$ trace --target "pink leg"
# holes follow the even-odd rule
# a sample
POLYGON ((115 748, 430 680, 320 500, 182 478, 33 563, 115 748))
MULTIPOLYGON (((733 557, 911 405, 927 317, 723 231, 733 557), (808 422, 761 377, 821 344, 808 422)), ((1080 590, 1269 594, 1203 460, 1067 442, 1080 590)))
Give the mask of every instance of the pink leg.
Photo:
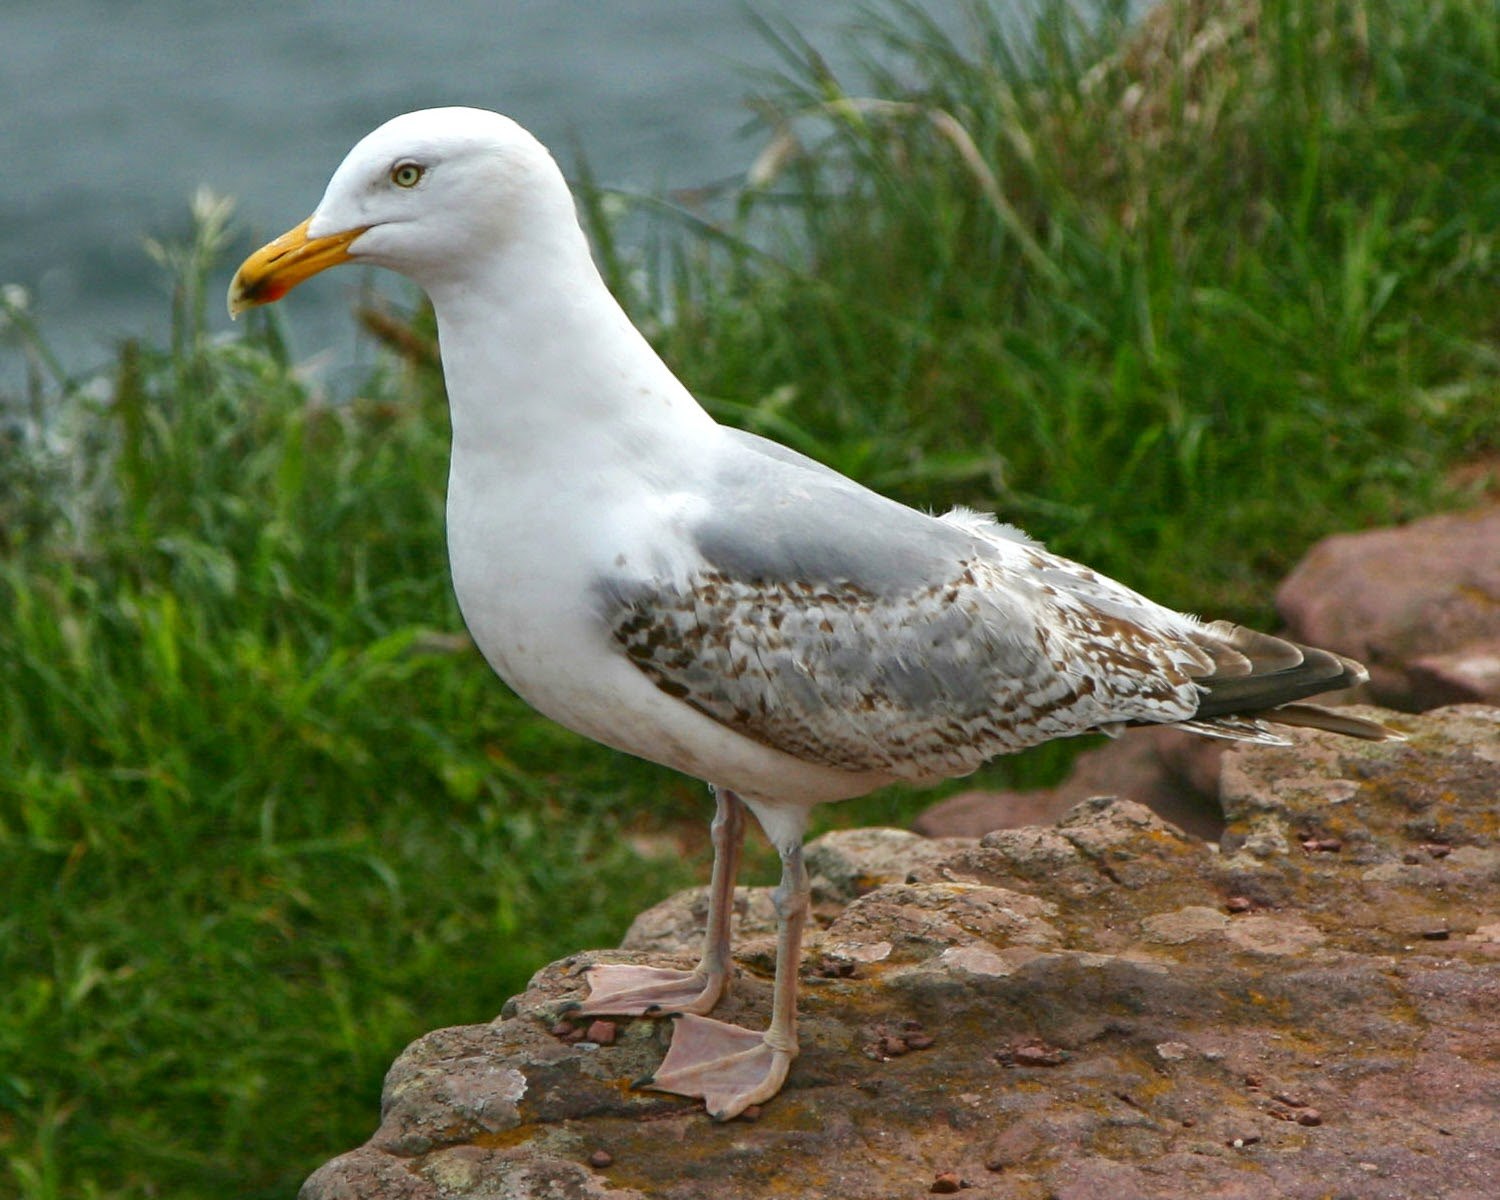
POLYGON ((591 990, 586 1000, 570 1011, 582 1015, 606 1014, 628 1016, 708 1013, 725 991, 731 969, 730 934, 734 890, 745 830, 745 807, 736 794, 726 788, 716 788, 716 813, 710 830, 714 852, 704 950, 698 966, 692 971, 619 964, 602 964, 591 967, 585 974, 591 990))
POLYGON ((810 888, 799 845, 782 849, 783 875, 775 894, 779 924, 772 1020, 763 1034, 697 1015, 683 1015, 675 1023, 671 1047, 659 1070, 641 1086, 703 1099, 710 1116, 725 1121, 777 1094, 798 1051, 796 1005, 802 937, 810 904, 810 888))

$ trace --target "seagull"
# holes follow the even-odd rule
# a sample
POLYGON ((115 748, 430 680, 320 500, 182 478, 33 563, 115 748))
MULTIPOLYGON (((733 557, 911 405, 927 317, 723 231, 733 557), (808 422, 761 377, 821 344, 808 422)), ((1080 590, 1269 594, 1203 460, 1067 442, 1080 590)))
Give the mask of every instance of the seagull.
POLYGON ((899 781, 928 782, 970 773, 988 759, 1056 738, 1158 724, 1237 741, 1288 744, 1267 722, 1379 739, 1396 735, 1375 723, 1302 703, 1307 697, 1360 684, 1368 673, 1353 660, 1220 621, 1207 622, 1162 606, 989 517, 963 508, 936 517, 899 504, 780 444, 715 422, 631 323, 598 273, 565 178, 542 143, 506 116, 466 107, 401 114, 360 140, 337 169, 313 215, 245 260, 229 287, 230 315, 277 300, 301 281, 344 261, 388 267, 424 288, 435 310, 453 429, 446 512, 452 579, 466 625, 494 672, 541 713, 588 738, 709 782, 717 802, 704 953, 694 970, 615 964, 591 966, 579 1014, 676 1017, 668 1054, 645 1086, 702 1100, 711 1116, 724 1121, 778 1094, 798 1051, 796 997, 810 889, 801 849, 811 808, 899 781), (730 914, 748 810, 780 855, 777 953, 770 1024, 760 1032, 709 1017, 731 980, 730 914))

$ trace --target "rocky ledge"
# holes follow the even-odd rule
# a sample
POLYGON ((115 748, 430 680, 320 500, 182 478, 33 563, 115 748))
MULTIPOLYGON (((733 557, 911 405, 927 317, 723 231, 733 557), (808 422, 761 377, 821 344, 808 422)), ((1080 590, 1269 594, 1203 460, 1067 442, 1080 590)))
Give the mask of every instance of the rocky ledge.
MULTIPOLYGON (((1500 1153, 1500 709, 1468 705, 1415 716, 1377 714, 1409 735, 1405 743, 1365 744, 1309 733, 1290 749, 1237 747, 1225 755, 1218 785, 1227 825, 1218 846, 1188 836, 1136 803, 1101 796, 1078 805, 1056 824, 933 841, 889 829, 829 835, 813 845, 820 922, 804 965, 803 1050, 784 1092, 751 1119, 716 1126, 692 1102, 630 1088, 664 1053, 665 1022, 559 1021, 560 1002, 582 992, 581 972, 595 958, 691 961, 700 893, 685 893, 642 915, 623 948, 549 965, 493 1024, 434 1031, 407 1049, 388 1074, 379 1129, 366 1145, 328 1163, 304 1185, 302 1200, 405 1198, 910 1197, 946 1192, 993 1198, 1494 1197, 1500 1153)), ((720 1013, 741 1024, 765 1023, 772 953, 769 904, 761 889, 742 890, 736 989, 720 1013)))

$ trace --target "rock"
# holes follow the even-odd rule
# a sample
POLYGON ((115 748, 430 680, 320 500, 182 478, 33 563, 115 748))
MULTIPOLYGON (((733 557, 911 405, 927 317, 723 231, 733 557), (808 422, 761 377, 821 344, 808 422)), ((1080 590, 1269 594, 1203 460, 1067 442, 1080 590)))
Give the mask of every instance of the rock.
POLYGON ((1411 659, 1406 665, 1406 675, 1414 706, 1420 710, 1460 703, 1500 703, 1500 637, 1465 644, 1459 651, 1445 654, 1430 654, 1411 659))
MULTIPOLYGON (((864 828, 829 833, 807 846, 805 860, 811 879, 815 906, 835 913, 847 903, 883 884, 901 881, 913 871, 946 858, 964 843, 963 839, 926 838, 900 829, 864 828)), ((707 913, 707 887, 697 887, 679 892, 635 917, 622 943, 622 949, 693 956, 700 952, 707 913)), ((732 934, 737 946, 775 938, 776 916, 769 888, 736 888, 732 934)))
MULTIPOLYGON (((303 1187, 302 1200, 597 1198, 906 1197, 954 1186, 972 1197, 1151 1197, 1490 1196, 1500 1149, 1500 1049, 1492 1030, 1500 992, 1500 709, 1470 706, 1413 716, 1378 714, 1409 734, 1406 743, 1364 743, 1298 731, 1293 748, 1235 747, 1224 756, 1222 796, 1227 824, 1218 851, 1127 799, 1090 799, 1053 827, 1004 830, 946 845, 937 857, 902 837, 835 835, 811 848, 828 867, 819 929, 810 931, 802 1010, 803 1049, 784 1090, 750 1122, 717 1125, 682 1098, 630 1088, 661 1060, 670 1022, 618 1020, 614 1045, 568 1044, 550 1032, 562 1001, 579 995, 591 953, 543 968, 503 1021, 431 1033, 406 1050, 387 1076, 381 1126, 368 1143, 326 1165, 303 1187), (829 955, 854 964, 849 975, 819 969, 829 955), (1338 852, 1303 848, 1333 839, 1338 852)), ((771 997, 766 963, 749 954, 718 1017, 751 1027, 764 1025, 771 997)), ((609 958, 660 960, 659 952, 619 950, 609 958)), ((746 889, 746 913, 758 913, 763 891, 746 889)))
MULTIPOLYGON (((661 954, 695 955, 701 951, 708 906, 708 888, 704 886, 678 892, 636 916, 621 943, 623 949, 661 954)), ((736 945, 751 939, 776 935, 776 916, 768 888, 736 888, 731 928, 736 945)))
POLYGON ((1451 702, 1496 698, 1495 646, 1500 643, 1500 505, 1490 505, 1465 512, 1435 516, 1400 527, 1331 537, 1313 547, 1277 592, 1277 606, 1293 638, 1351 655, 1371 668, 1371 694, 1382 703, 1410 710, 1451 702))
POLYGON ((1221 796, 1230 823, 1223 838, 1221 869, 1236 891, 1312 919, 1342 948, 1369 954, 1395 952, 1423 930, 1442 928, 1467 934, 1500 909, 1500 844, 1495 835, 1494 798, 1500 795, 1500 708, 1461 705, 1419 718, 1391 719, 1413 733, 1408 743, 1361 744, 1327 738, 1302 739, 1291 749, 1268 748, 1252 755, 1232 750, 1224 760, 1221 796), (1336 855, 1304 848, 1330 841, 1342 846, 1336 855), (1489 806, 1477 801, 1488 792, 1489 806))
POLYGON ((1218 760, 1228 743, 1166 728, 1136 730, 1083 752, 1078 756, 1068 777, 1054 788, 997 791, 969 790, 938 802, 915 819, 912 829, 929 837, 981 837, 995 829, 1053 823, 1077 803, 1097 795, 1114 795, 1140 802, 1180 828, 1215 841, 1223 825, 1216 798, 1218 760))
POLYGON ((963 839, 925 836, 901 830, 884 828, 866 828, 834 832, 819 838, 808 846, 805 856, 816 902, 846 904, 882 885, 904 882, 912 872, 943 860, 964 844, 963 839))

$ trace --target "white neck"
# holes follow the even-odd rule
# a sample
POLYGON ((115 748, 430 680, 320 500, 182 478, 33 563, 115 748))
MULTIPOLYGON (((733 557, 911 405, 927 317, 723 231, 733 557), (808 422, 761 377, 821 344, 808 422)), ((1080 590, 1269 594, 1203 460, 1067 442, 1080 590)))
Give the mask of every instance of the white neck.
POLYGON ((593 453, 668 466, 674 456, 692 453, 687 445, 716 426, 631 323, 600 277, 572 212, 563 220, 542 221, 492 258, 427 286, 435 307, 453 428, 454 454, 496 456, 511 470, 593 453))

